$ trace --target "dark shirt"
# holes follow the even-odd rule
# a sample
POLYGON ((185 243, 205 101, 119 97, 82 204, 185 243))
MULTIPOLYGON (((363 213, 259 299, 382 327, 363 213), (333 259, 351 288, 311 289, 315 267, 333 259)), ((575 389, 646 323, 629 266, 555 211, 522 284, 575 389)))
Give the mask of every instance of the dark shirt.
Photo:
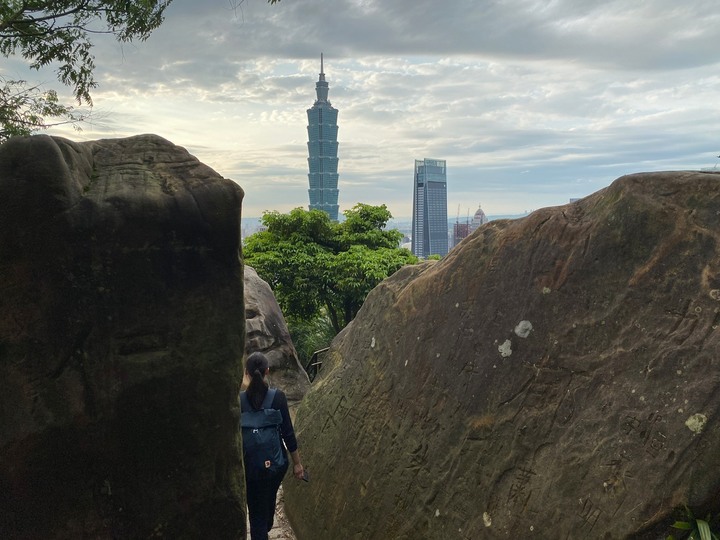
POLYGON ((286 396, 282 390, 277 389, 275 396, 272 403, 272 408, 281 411, 283 421, 281 427, 281 433, 287 450, 292 453, 299 447, 295 436, 291 418, 289 413, 288 404, 286 396))
POLYGON ((280 410, 282 416, 281 433, 284 442, 287 449, 290 453, 294 452, 299 447, 295 436, 291 418, 289 412, 287 400, 286 396, 282 390, 277 389, 270 408, 280 410))

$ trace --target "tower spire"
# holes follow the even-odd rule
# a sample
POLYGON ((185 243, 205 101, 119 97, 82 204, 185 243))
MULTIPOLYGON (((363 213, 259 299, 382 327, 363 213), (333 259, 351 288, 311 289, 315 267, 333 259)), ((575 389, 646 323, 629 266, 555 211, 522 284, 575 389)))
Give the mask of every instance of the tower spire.
POLYGON ((316 84, 317 102, 327 102, 329 105, 328 96, 329 86, 325 79, 324 66, 324 60, 323 53, 321 53, 321 67, 320 71, 319 78, 316 84))

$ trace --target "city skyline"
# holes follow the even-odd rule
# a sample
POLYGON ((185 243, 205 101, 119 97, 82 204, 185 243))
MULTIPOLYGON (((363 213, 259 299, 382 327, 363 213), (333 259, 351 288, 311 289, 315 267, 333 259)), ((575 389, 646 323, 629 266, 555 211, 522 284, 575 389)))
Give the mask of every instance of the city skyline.
MULTIPOLYGON (((94 111, 80 133, 65 125, 47 133, 82 140, 155 133, 185 148, 219 173, 238 182, 245 191, 243 216, 260 216, 264 210, 285 211, 308 204, 306 111, 317 79, 317 54, 324 50, 333 99, 342 109, 341 211, 357 203, 386 204, 396 218, 411 217, 412 194, 408 184, 408 163, 421 156, 443 156, 453 167, 447 207, 475 208, 480 202, 488 215, 516 214, 590 195, 624 174, 643 171, 712 168, 718 164, 717 126, 720 122, 720 48, 720 16, 708 2, 656 0, 641 3, 514 0, 473 4, 460 0, 398 0, 391 3, 374 0, 335 0, 330 10, 322 0, 284 1, 271 6, 260 0, 233 2, 176 0, 167 9, 165 22, 147 41, 121 45, 108 36, 94 35, 97 88, 93 91, 94 111)), ((69 90, 56 82, 51 66, 39 72, 29 71, 23 59, 9 58, 1 66, 2 75, 54 88, 69 102, 69 90)))

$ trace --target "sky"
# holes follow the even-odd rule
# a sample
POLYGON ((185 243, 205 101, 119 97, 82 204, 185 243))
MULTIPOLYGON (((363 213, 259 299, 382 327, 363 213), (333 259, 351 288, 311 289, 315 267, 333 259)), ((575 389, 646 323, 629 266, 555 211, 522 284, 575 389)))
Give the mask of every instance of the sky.
MULTIPOLYGON (((720 11, 715 0, 284 0, 272 6, 261 0, 175 0, 167 9, 165 22, 144 42, 120 44, 105 35, 94 38, 97 87, 90 119, 79 132, 65 126, 48 132, 81 141, 155 133, 187 149, 197 158, 244 188, 243 217, 256 217, 268 210, 286 211, 308 205, 306 109, 313 105, 322 51, 331 104, 338 109, 340 212, 360 203, 386 204, 396 219, 412 216, 413 160, 430 158, 447 160, 448 217, 472 217, 479 204, 488 215, 520 214, 592 194, 626 173, 665 170, 712 169, 718 166, 720 118, 720 11)), ((17 57, 0 63, 2 74, 33 80, 69 96, 50 71, 27 73, 17 57)))

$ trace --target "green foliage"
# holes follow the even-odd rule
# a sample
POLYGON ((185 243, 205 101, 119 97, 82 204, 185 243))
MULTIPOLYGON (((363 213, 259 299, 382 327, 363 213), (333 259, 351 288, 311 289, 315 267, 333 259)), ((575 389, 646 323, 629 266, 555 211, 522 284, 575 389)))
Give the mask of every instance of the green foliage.
POLYGON ((248 237, 244 249, 244 259, 272 288, 286 317, 309 322, 324 314, 331 320, 334 331, 338 332, 354 318, 372 288, 404 265, 418 261, 408 250, 397 247, 403 235, 395 230, 383 230, 391 215, 385 205, 377 206, 359 204, 344 213, 346 220, 341 223, 333 223, 325 212, 297 208, 286 214, 271 212, 263 214, 263 223, 268 229, 248 237))
MULTIPOLYGON (((71 88, 78 103, 92 105, 90 91, 97 86, 93 77, 94 63, 90 34, 111 33, 120 41, 144 40, 162 23, 164 10, 172 0, 10 0, 0 4, 0 54, 6 57, 18 54, 28 61, 31 68, 37 70, 53 64, 58 81, 71 88)), ((13 135, 25 135, 58 123, 75 123, 82 120, 70 106, 59 104, 56 91, 43 91, 38 85, 28 85, 23 81, 4 80, 0 98, 0 142, 13 135), (54 123, 47 118, 56 118, 54 123)))
POLYGON ((276 212, 264 213, 263 223, 268 229, 248 237, 243 250, 245 263, 257 270, 259 276, 271 286, 286 316, 302 319, 310 319, 318 314, 321 306, 320 282, 318 269, 325 266, 327 258, 333 255, 331 250, 332 226, 327 214, 316 210, 308 212, 298 207, 287 215, 276 212))
POLYGON ((93 76, 94 64, 90 34, 105 33, 114 34, 119 41, 145 40, 163 21, 163 12, 172 0, 37 0, 33 1, 11 0, 0 5, 0 53, 5 57, 18 54, 30 62, 30 67, 37 70, 52 63, 58 66, 56 70, 57 78, 64 84, 71 87, 78 102, 91 104, 90 90, 96 86, 93 76))
POLYGON ((708 514, 705 519, 699 519, 694 516, 692 511, 686 506, 681 519, 675 521, 671 526, 671 528, 682 531, 678 536, 671 534, 666 537, 666 540, 719 540, 720 529, 716 528, 713 532, 710 525, 713 521, 711 514, 708 514))
POLYGON ((35 131, 63 123, 70 123, 74 124, 82 120, 82 116, 75 114, 72 108, 59 103, 56 92, 52 90, 44 91, 37 86, 28 86, 25 81, 17 80, 7 80, 0 77, 0 143, 12 136, 21 135, 28 135, 35 131))
POLYGON ((371 248, 385 248, 396 249, 403 237, 402 233, 396 230, 384 230, 385 225, 393 217, 385 205, 375 206, 360 203, 351 209, 344 212, 345 221, 338 225, 339 239, 344 248, 354 245, 362 245, 371 248))
POLYGON ((299 359, 302 366, 307 367, 313 353, 329 346, 336 333, 329 318, 325 312, 321 310, 320 314, 314 318, 308 319, 288 318, 287 322, 289 331, 299 359))

